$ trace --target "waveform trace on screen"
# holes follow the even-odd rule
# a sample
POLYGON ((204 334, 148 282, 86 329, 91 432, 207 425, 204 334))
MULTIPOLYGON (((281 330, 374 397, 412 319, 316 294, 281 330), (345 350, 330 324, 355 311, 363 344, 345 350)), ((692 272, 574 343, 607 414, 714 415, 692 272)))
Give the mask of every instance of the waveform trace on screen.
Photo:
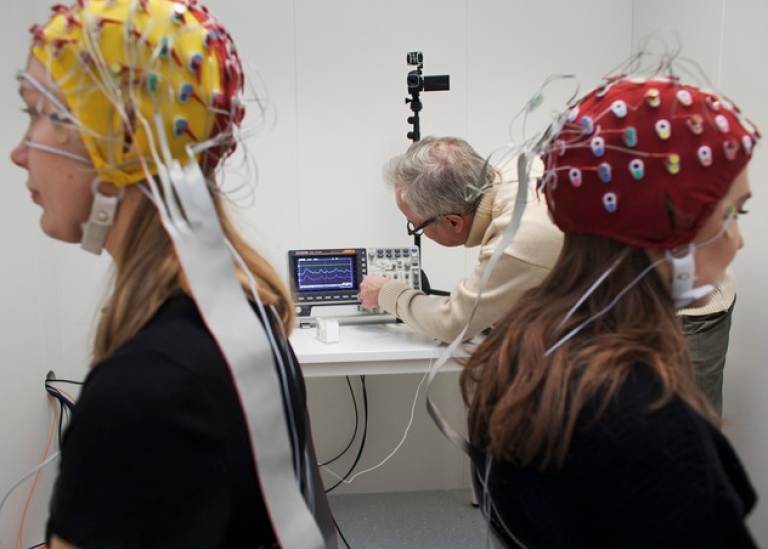
POLYGON ((336 258, 310 259, 299 259, 298 270, 298 284, 299 290, 329 290, 350 288, 354 287, 355 281, 353 262, 353 258, 347 257, 338 257, 336 258))

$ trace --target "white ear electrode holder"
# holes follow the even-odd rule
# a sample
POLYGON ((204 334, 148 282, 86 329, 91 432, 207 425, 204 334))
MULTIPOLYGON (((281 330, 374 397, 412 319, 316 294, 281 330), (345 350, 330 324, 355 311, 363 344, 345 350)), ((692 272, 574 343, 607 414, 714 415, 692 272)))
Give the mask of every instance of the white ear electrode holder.
POLYGON ((676 309, 681 309, 698 299, 705 297, 715 289, 713 285, 707 284, 694 288, 693 286, 695 279, 695 254, 696 246, 694 243, 690 243, 685 254, 681 256, 677 256, 670 251, 665 251, 665 259, 670 264, 672 271, 672 283, 671 294, 676 309))

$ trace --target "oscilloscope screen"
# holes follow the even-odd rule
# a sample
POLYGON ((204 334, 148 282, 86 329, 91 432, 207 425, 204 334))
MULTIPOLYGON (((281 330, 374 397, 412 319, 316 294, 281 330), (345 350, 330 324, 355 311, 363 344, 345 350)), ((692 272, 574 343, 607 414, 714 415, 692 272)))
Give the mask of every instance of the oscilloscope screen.
POLYGON ((350 290, 356 289, 355 256, 321 256, 317 257, 297 258, 295 277, 297 288, 299 292, 350 290))

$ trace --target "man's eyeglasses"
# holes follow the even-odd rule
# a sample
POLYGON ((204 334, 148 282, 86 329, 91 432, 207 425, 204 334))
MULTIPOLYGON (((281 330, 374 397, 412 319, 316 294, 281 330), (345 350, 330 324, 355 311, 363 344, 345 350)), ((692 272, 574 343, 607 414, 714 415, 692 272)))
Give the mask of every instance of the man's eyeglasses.
POLYGON ((435 222, 440 218, 449 215, 462 215, 460 214, 437 214, 427 219, 418 225, 415 226, 409 219, 407 222, 407 232, 409 236, 419 235, 423 234, 425 228, 435 222))

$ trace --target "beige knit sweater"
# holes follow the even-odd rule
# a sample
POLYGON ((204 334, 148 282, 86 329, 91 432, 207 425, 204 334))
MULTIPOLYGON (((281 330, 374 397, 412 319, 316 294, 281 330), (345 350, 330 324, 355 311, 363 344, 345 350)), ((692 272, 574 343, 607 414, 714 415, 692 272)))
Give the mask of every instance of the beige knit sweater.
POLYGON ((518 183, 505 182, 493 186, 483 197, 476 211, 465 247, 480 246, 477 264, 472 274, 460 280, 448 296, 428 296, 399 281, 389 281, 381 289, 378 300, 379 308, 399 317, 406 324, 443 342, 450 342, 458 336, 469 321, 464 338, 468 339, 497 322, 519 298, 521 294, 540 283, 554 264, 562 245, 562 235, 548 217, 546 204, 529 188, 527 205, 517 234, 501 255, 481 295, 476 313, 470 322, 470 313, 478 294, 480 280, 494 251, 502 240, 511 220, 518 183))

